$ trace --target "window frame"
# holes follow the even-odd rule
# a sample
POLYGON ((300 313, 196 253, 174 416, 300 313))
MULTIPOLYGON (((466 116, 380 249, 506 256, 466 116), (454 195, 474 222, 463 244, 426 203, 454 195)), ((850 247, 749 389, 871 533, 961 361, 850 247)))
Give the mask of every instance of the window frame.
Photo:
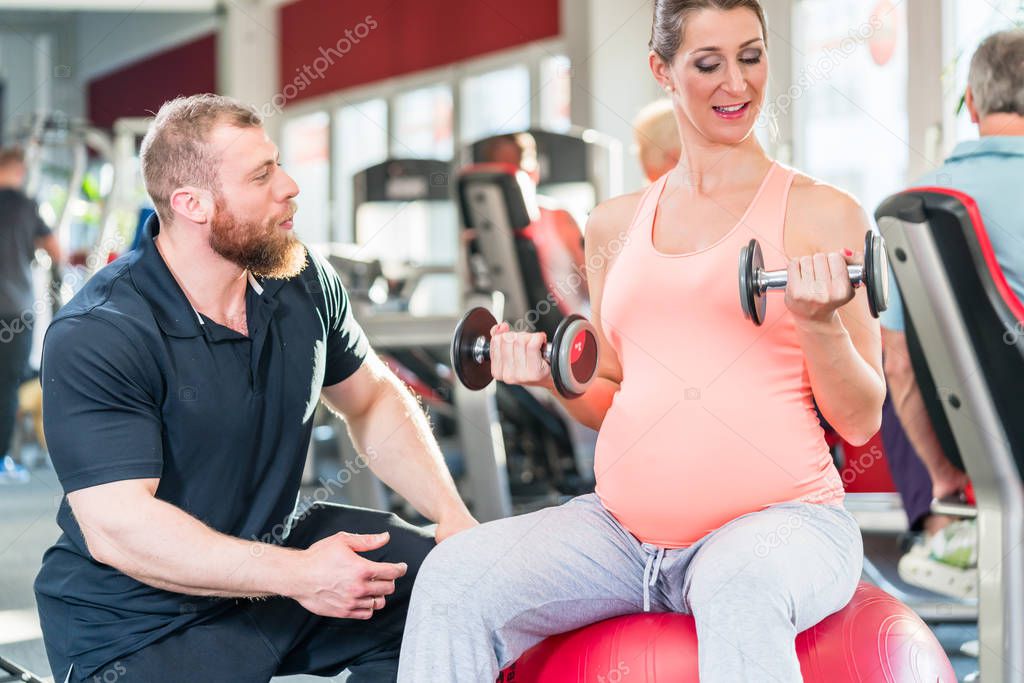
POLYGON ((334 153, 338 128, 337 113, 342 107, 358 105, 369 100, 382 99, 387 102, 387 122, 388 154, 394 154, 395 102, 398 96, 410 91, 430 86, 447 85, 452 92, 453 142, 453 164, 466 163, 466 145, 471 142, 462 138, 461 131, 460 90, 464 79, 515 66, 527 66, 530 79, 530 127, 540 124, 540 78, 541 62, 548 57, 570 55, 564 37, 542 40, 477 57, 470 60, 341 90, 286 106, 281 115, 279 131, 292 119, 318 112, 326 112, 329 117, 329 136, 330 162, 328 166, 329 205, 328 214, 332 218, 328 229, 330 241, 351 241, 354 237, 349 225, 344 228, 337 218, 342 207, 338 207, 337 186, 340 170, 338 161, 334 153))

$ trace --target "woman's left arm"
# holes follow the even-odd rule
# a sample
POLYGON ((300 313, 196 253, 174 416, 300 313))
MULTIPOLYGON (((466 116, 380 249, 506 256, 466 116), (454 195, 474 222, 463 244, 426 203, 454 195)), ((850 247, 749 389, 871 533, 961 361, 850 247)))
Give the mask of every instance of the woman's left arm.
POLYGON ((814 398, 822 414, 839 435, 853 445, 863 445, 880 429, 883 400, 886 392, 882 364, 879 322, 871 317, 864 288, 852 289, 847 271, 848 263, 861 263, 864 255, 852 250, 863 244, 865 231, 872 229, 864 212, 850 196, 826 186, 813 187, 813 195, 803 216, 814 220, 815 225, 804 223, 808 238, 796 240, 812 247, 805 252, 813 255, 790 259, 785 300, 794 317, 798 338, 802 348, 814 398))

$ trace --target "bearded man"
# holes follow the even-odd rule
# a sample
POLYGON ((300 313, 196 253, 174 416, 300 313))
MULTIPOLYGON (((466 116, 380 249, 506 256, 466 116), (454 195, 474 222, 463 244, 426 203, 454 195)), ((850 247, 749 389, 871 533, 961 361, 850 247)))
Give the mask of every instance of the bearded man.
POLYGON ((338 274, 297 240, 292 229, 297 185, 278 164, 278 154, 254 109, 223 96, 199 95, 168 102, 160 109, 141 146, 142 173, 157 214, 147 222, 139 248, 102 269, 60 312, 46 334, 42 372, 46 440, 64 492, 57 519, 64 534, 46 554, 35 587, 46 649, 56 681, 267 681, 275 675, 306 673, 329 676, 348 668, 351 682, 394 680, 411 585, 420 563, 436 542, 475 524, 453 485, 425 416, 415 399, 375 355, 354 316, 338 274), (368 466, 438 527, 432 535, 386 512, 323 504, 295 507, 315 409, 321 398, 344 418, 361 457, 353 466, 368 466))

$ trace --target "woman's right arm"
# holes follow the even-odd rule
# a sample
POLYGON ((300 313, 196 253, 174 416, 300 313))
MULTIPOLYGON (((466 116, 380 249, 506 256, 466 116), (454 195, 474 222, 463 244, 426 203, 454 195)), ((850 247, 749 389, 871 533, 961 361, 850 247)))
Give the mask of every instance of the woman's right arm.
POLYGON ((575 399, 565 399, 555 392, 548 365, 542 360, 541 351, 546 336, 542 333, 513 333, 506 322, 492 329, 491 361, 492 373, 495 378, 506 383, 541 386, 553 392, 570 414, 582 424, 595 430, 599 429, 622 380, 622 370, 617 355, 605 336, 601 324, 601 306, 606 275, 611 264, 624 245, 629 225, 641 197, 641 192, 608 200, 594 208, 588 220, 584 239, 588 283, 592 314, 591 321, 596 329, 599 346, 599 364, 596 377, 584 395, 575 399))

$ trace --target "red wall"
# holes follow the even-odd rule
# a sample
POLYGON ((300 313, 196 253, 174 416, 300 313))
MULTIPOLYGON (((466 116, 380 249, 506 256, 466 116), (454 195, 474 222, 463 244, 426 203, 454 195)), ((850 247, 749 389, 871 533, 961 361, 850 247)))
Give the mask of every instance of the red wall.
POLYGON ((516 0, 512 3, 495 0, 447 0, 443 3, 420 0, 301 0, 280 7, 281 50, 280 55, 280 92, 289 103, 354 86, 456 62, 487 53, 559 35, 558 0, 516 0))
POLYGON ((129 116, 145 116, 157 111, 164 102, 177 96, 206 92, 216 92, 216 34, 210 34, 151 56, 89 82, 87 94, 89 119, 94 126, 110 127, 116 119, 129 116))

